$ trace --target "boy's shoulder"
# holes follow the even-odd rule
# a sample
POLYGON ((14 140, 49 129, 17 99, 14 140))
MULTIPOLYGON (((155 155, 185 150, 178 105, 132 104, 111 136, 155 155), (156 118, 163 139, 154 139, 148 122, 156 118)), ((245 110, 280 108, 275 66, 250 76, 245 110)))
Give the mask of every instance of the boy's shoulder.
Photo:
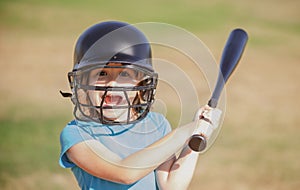
POLYGON ((165 123, 169 123, 168 122, 166 118, 163 114, 156 112, 149 112, 147 116, 142 120, 139 122, 144 123, 144 122, 148 123, 149 122, 154 124, 156 125, 165 123))
POLYGON ((80 134, 83 130, 81 126, 80 128, 81 124, 80 126, 79 121, 75 120, 72 120, 68 122, 62 130, 61 132, 61 136, 66 135, 74 134, 80 132, 80 134))
POLYGON ((150 119, 150 123, 151 123, 158 128, 167 129, 169 132, 169 130, 171 127, 169 122, 163 114, 156 112, 149 112, 147 118, 148 116, 148 122, 150 119))
POLYGON ((70 120, 72 121, 68 122, 66 126, 73 126, 77 125, 77 124, 76 120, 70 120))
POLYGON ((160 113, 156 112, 149 112, 148 115, 148 117, 153 118, 160 119, 164 119, 162 120, 166 119, 164 115, 160 113))
POLYGON ((65 126, 62 131, 62 133, 65 132, 76 129, 77 127, 78 129, 78 124, 76 120, 72 120, 68 122, 65 126))

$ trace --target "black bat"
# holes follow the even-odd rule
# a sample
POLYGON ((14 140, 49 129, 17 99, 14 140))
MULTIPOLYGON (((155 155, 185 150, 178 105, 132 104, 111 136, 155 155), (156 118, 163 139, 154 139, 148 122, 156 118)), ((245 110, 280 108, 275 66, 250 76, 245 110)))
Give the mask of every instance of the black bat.
MULTIPOLYGON (((240 59, 242 55, 248 39, 248 37, 247 33, 243 30, 238 28, 238 29, 233 30, 230 34, 223 51, 220 63, 220 68, 216 85, 215 86, 214 90, 210 99, 208 102, 208 106, 212 108, 216 108, 218 103, 219 98, 224 86, 228 79, 235 69, 238 64, 240 59)), ((200 134, 194 134, 190 139, 189 143, 189 147, 193 150, 199 152, 203 151, 206 148, 207 144, 207 140, 205 136, 200 134)))

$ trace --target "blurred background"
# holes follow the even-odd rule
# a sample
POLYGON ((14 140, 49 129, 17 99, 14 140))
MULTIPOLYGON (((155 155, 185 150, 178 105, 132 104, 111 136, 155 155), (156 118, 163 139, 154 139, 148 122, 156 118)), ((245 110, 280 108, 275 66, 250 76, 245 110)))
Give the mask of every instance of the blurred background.
MULTIPOLYGON (((296 0, 229 0, 225 1, 219 0, 202 1, 190 0, 115 1, 91 0, 80 1, 72 0, 0 0, 0 154, 0 187, 5 190, 42 189, 78 189, 74 178, 70 171, 59 167, 58 162, 60 148, 59 137, 60 132, 67 122, 72 119, 72 106, 69 100, 61 98, 58 90, 69 90, 66 74, 72 67, 73 46, 80 33, 91 25, 103 20, 118 20, 131 23, 146 22, 164 22, 184 28, 193 33, 207 45, 218 62, 224 45, 231 30, 237 27, 245 28, 249 35, 249 41, 239 66, 226 87, 227 95, 226 115, 220 135, 212 148, 205 154, 200 157, 194 177, 190 186, 190 190, 207 189, 224 189, 237 190, 284 189, 295 190, 300 188, 300 164, 299 160, 300 130, 299 103, 300 53, 300 1, 296 0)), ((203 103, 207 102, 208 96, 203 98, 203 103)))

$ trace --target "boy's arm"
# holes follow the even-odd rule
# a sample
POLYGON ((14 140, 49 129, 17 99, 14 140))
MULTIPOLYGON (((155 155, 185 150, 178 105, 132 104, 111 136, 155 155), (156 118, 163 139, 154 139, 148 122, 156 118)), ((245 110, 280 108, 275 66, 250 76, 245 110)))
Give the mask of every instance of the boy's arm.
POLYGON ((197 132, 201 126, 201 122, 195 121, 183 126, 177 128, 159 140, 144 149, 138 151, 123 159, 108 149, 99 142, 95 140, 91 140, 79 143, 70 148, 67 152, 68 158, 78 166, 92 175, 100 178, 119 183, 129 184, 133 183, 142 178, 160 166, 157 171, 158 181, 159 185, 163 188, 168 187, 167 189, 173 189, 172 186, 175 185, 177 190, 179 186, 179 181, 182 186, 182 188, 187 187, 190 182, 194 172, 198 157, 198 153, 192 151, 187 145, 187 141, 196 129, 197 132), (181 150, 181 152, 178 158, 176 160, 173 154, 181 150))
MULTIPOLYGON (((173 157, 173 159, 166 162, 159 166, 156 171, 157 181, 158 185, 162 190, 167 189, 174 189, 183 190, 187 189, 192 179, 196 166, 199 155, 199 152, 195 152, 191 150, 187 143, 182 150, 178 158, 173 157)), ((196 129, 192 134, 203 134, 208 140, 213 132, 219 125, 219 120, 221 116, 221 110, 217 109, 212 109, 206 106, 200 108, 196 114, 194 120, 198 121, 196 129)))
POLYGON ((199 153, 193 151, 186 145, 183 149, 178 158, 173 157, 173 159, 166 162, 159 166, 156 171, 157 181, 159 188, 163 190, 166 189, 172 189, 183 190, 187 189, 192 179, 196 166, 199 155, 199 153))
POLYGON ((191 123, 175 129, 167 135, 151 145, 123 159, 122 159, 104 146, 99 142, 95 140, 91 140, 79 143, 71 147, 67 152, 68 158, 79 167, 94 176, 111 181, 119 183, 130 184, 135 182, 148 174, 164 162, 170 158, 173 154, 181 149, 191 135, 195 128, 196 122, 191 122, 191 123))

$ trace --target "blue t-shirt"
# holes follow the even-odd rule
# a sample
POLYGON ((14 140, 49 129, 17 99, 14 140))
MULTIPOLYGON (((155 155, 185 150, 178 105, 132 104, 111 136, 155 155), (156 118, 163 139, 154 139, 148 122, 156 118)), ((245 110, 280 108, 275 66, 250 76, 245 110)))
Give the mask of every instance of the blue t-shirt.
POLYGON ((71 168, 73 173, 75 176, 81 189, 86 190, 141 190, 139 189, 148 190, 156 190, 156 185, 155 175, 154 171, 135 183, 129 185, 112 182, 93 176, 78 167, 67 158, 66 151, 75 144, 88 140, 97 140, 110 150, 118 155, 122 158, 124 158, 137 151, 140 150, 153 143, 164 136, 172 130, 169 123, 163 115, 150 111, 146 118, 134 124, 122 125, 104 125, 93 122, 85 122, 74 120, 69 123, 63 130, 60 137, 61 147, 61 152, 59 162, 62 167, 67 168, 71 168))

